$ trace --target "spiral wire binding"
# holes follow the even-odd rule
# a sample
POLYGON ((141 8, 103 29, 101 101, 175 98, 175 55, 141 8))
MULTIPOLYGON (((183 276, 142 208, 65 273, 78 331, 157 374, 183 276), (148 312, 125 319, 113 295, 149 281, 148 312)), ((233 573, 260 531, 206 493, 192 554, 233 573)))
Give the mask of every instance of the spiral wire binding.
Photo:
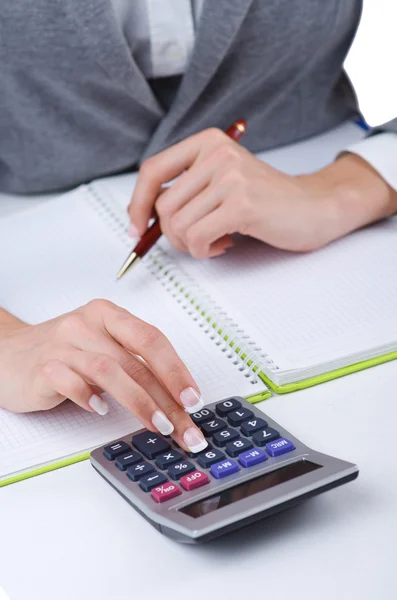
MULTIPOLYGON (((239 326, 209 295, 203 292, 199 285, 176 264, 163 249, 157 247, 150 252, 141 261, 152 275, 156 277, 163 286, 205 333, 233 363, 246 378, 254 385, 258 382, 258 374, 264 369, 273 372, 279 369, 270 358, 239 326)), ((125 213, 114 199, 111 209, 108 203, 97 191, 94 183, 84 186, 87 192, 88 202, 98 215, 112 230, 129 250, 131 243, 125 223, 125 213)))

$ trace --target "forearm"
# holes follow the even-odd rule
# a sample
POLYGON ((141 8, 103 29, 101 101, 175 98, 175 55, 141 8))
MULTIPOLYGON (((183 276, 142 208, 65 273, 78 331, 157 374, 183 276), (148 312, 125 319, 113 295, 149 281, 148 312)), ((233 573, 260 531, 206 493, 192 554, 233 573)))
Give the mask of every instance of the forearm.
POLYGON ((4 309, 0 307, 0 336, 4 332, 6 332, 17 327, 25 325, 22 321, 4 309))

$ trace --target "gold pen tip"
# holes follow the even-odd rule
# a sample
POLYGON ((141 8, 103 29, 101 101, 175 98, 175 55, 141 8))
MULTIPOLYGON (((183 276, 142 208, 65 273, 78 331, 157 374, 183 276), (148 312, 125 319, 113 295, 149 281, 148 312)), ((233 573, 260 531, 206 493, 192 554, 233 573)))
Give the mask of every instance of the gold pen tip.
POLYGON ((116 279, 119 280, 127 271, 130 268, 135 264, 136 264, 140 261, 140 257, 134 252, 132 252, 128 257, 124 264, 122 266, 117 274, 116 279))

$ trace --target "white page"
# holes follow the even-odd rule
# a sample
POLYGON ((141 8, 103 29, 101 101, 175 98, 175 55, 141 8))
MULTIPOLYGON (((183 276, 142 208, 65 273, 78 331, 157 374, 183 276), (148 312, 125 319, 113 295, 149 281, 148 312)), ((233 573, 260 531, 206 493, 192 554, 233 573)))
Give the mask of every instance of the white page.
MULTIPOLYGON (((142 264, 118 282, 114 281, 116 272, 130 250, 131 242, 119 236, 104 223, 105 213, 100 218, 85 200, 85 187, 30 211, 0 220, 0 255, 10 257, 10 261, 2 259, 0 266, 0 305, 29 323, 37 323, 70 311, 95 298, 106 298, 126 308, 134 314, 158 327, 166 334, 190 369, 200 388, 206 402, 236 394, 247 396, 265 390, 264 383, 253 385, 197 325, 142 264)), ((66 404, 50 412, 22 415, 16 415, 0 409, 0 476, 78 452, 126 434, 137 426, 137 422, 113 402, 109 415, 101 417, 66 404)))

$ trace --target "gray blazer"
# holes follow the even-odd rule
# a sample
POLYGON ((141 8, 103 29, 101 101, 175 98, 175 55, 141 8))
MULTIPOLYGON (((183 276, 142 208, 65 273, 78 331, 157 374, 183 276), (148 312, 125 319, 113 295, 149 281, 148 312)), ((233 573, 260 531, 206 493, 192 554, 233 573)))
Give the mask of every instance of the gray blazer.
MULTIPOLYGON (((142 159, 208 126, 226 127, 237 118, 245 118, 249 125, 243 144, 252 151, 278 146, 316 134, 358 115, 356 98, 342 66, 360 20, 362 0, 206 0, 193 54, 173 100, 167 108, 158 99, 167 97, 168 81, 160 82, 156 95, 134 61, 118 26, 109 0, 19 0, 15 2, 2 2, 0 24, 0 190, 25 193, 65 189, 100 176, 121 172, 138 166, 142 159)), ((383 127, 397 132, 397 119, 383 127)))

